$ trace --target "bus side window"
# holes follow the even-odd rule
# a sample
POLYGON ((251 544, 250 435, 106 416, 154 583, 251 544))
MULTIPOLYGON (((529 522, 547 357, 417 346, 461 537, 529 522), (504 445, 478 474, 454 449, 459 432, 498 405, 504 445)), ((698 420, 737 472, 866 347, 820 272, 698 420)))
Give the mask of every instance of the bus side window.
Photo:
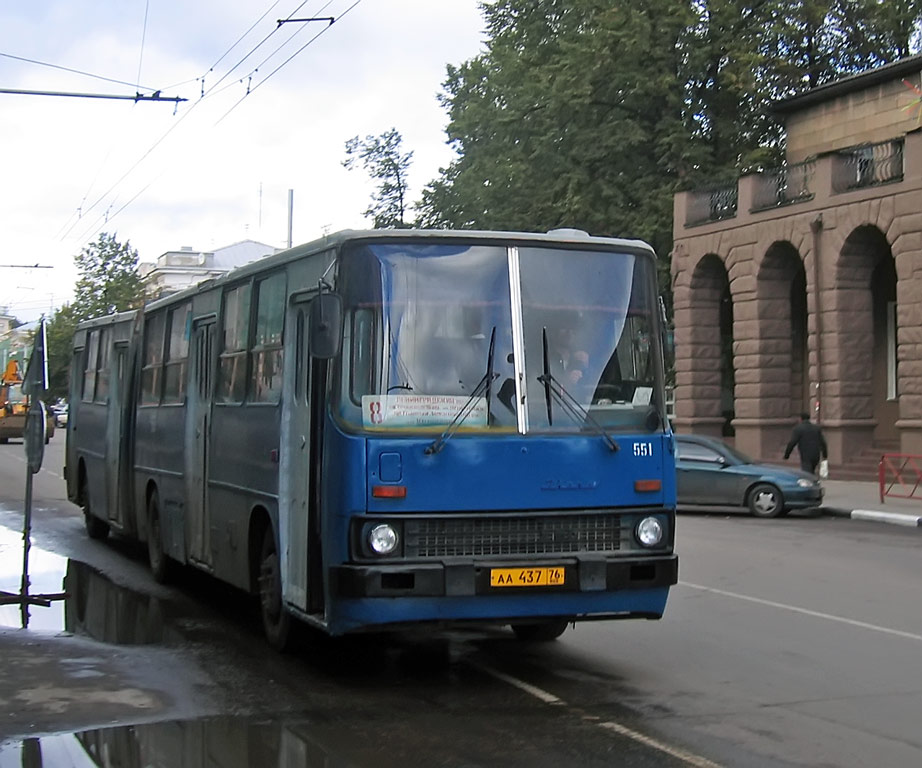
POLYGON ((106 402, 109 390, 109 329, 105 328, 99 330, 99 337, 97 353, 97 360, 95 390, 93 397, 95 402, 106 402))
POLYGON ((285 304, 285 272, 280 272, 257 283, 255 339, 251 352, 252 358, 250 389, 250 399, 254 402, 278 402, 281 394, 283 353, 282 344, 285 304))
POLYGON ((164 401, 173 403, 182 402, 185 396, 187 362, 189 354, 189 340, 191 308, 191 303, 186 303, 170 311, 169 316, 169 331, 164 379, 164 401))
POLYGON ((306 347, 306 337, 305 328, 306 318, 304 308, 299 306, 295 322, 295 373, 294 396, 296 400, 306 402, 306 395, 307 387, 306 382, 308 366, 308 351, 306 347))
POLYGON ((351 399, 357 406, 361 404, 363 395, 376 393, 373 387, 374 365, 374 312, 366 307, 355 310, 352 319, 351 348, 352 356, 350 371, 350 380, 351 399))
POLYGON ((144 345, 144 356, 142 372, 142 386, 141 405, 159 404, 160 399, 160 392, 162 384, 163 353, 165 322, 165 316, 162 312, 148 317, 145 324, 144 345))
POLYGON ((97 362, 98 354, 99 334, 98 330, 87 332, 87 339, 85 351, 85 361, 82 392, 82 400, 85 402, 93 402, 95 391, 97 362))
POLYGON ((220 357, 219 381, 217 396, 218 402, 242 402, 245 393, 248 333, 250 316, 250 284, 243 284, 227 291, 224 298, 223 335, 220 357))

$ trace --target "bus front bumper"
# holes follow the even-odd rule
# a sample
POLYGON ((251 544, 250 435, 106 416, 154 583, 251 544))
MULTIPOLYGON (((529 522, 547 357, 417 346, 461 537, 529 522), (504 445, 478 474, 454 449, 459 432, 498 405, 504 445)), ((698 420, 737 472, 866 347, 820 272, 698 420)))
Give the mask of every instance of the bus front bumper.
POLYGON ((673 553, 650 556, 607 558, 578 557, 535 562, 508 561, 496 562, 470 561, 402 564, 342 565, 331 568, 331 595, 342 598, 453 597, 490 596, 533 594, 592 593, 664 588, 676 584, 678 579, 678 557, 673 553), (550 586, 540 584, 525 586, 491 586, 491 571, 515 569, 532 570, 544 568, 563 568, 565 573, 563 583, 550 586))

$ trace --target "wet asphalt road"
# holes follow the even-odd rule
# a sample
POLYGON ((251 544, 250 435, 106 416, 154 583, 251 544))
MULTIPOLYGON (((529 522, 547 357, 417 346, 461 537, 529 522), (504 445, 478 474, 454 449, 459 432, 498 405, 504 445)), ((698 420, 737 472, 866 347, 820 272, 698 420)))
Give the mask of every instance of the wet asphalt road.
MULTIPOLYGON (((282 657, 266 649, 246 598, 190 571, 179 588, 155 585, 137 548, 116 540, 102 545, 87 539, 77 509, 66 503, 59 468, 63 441, 54 440, 36 484, 32 591, 69 591, 67 603, 31 611, 29 630, 18 629, 19 609, 3 608, 0 650, 0 765, 92 765, 86 755, 119 755, 121 765, 203 766, 328 765, 550 766, 577 765, 897 766, 922 764, 922 739, 916 726, 922 707, 922 594, 922 532, 832 518, 759 521, 739 516, 682 516, 678 533, 681 584, 674 589, 664 621, 581 624, 550 645, 521 645, 505 630, 377 637, 335 642, 312 636, 297 654, 282 657)), ((0 525, 15 531, 21 524, 25 466, 20 445, 0 446, 0 525)), ((0 590, 18 584, 21 540, 0 539, 0 590)))

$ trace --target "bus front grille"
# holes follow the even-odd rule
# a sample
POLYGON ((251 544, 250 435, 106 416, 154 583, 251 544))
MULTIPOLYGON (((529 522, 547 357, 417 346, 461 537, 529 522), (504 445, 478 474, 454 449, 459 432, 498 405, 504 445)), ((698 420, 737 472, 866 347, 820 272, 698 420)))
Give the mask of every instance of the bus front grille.
POLYGON ((561 516, 519 517, 426 518, 407 521, 405 525, 405 558, 419 558, 506 556, 606 552, 615 552, 621 549, 622 535, 622 515, 581 514, 561 516))

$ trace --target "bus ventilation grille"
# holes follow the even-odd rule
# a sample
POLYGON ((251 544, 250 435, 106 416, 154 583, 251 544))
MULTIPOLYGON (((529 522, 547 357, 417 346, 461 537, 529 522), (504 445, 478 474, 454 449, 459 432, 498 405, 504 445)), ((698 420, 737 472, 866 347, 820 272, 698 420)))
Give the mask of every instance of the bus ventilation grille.
POLYGON ((426 518, 408 521, 405 526, 405 556, 409 558, 432 558, 529 555, 620 551, 622 539, 622 518, 618 515, 601 515, 595 514, 539 517, 486 517, 438 519, 426 518))

